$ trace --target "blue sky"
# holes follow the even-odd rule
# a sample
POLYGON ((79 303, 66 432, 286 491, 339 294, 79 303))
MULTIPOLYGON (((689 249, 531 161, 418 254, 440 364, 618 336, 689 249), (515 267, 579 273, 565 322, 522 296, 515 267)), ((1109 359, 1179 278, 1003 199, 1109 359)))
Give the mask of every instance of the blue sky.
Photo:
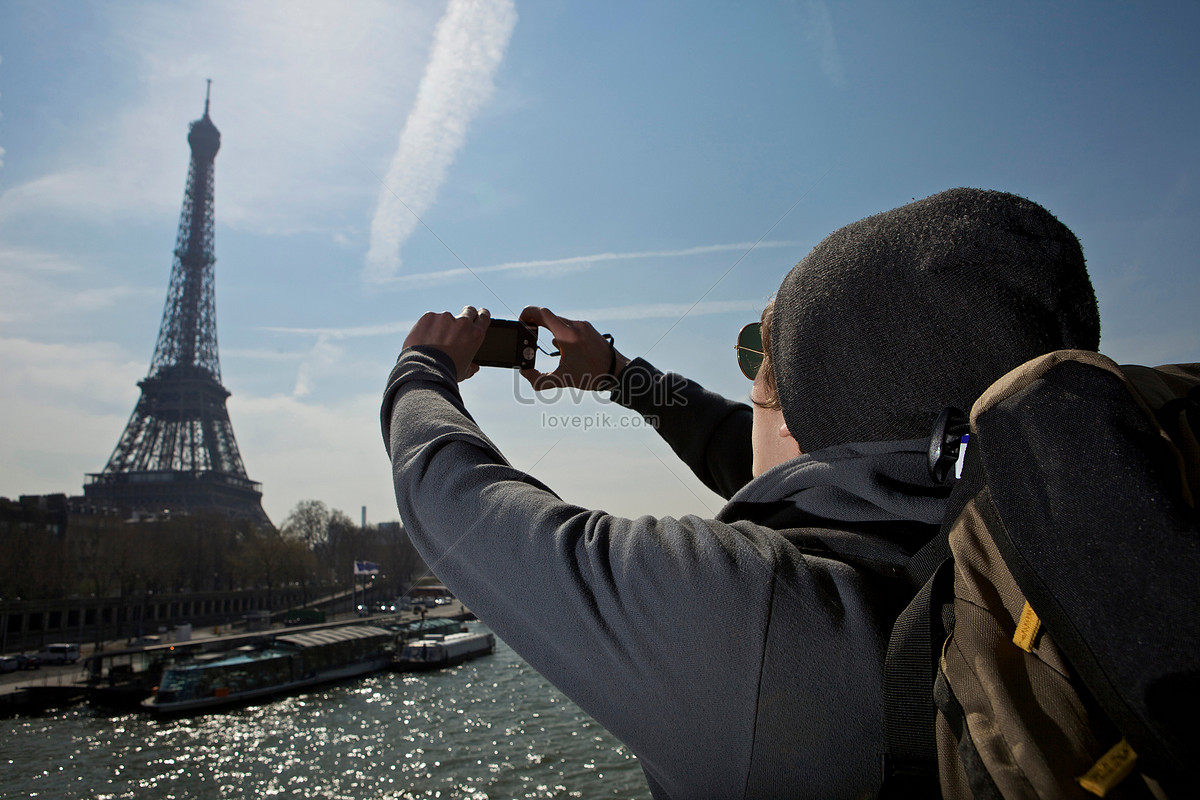
MULTIPOLYGON (((733 365, 732 338, 761 309, 788 268, 837 226, 953 186, 978 186, 1020 193, 1047 206, 1080 236, 1102 307, 1103 350, 1122 362, 1200 361, 1200 194, 1197 151, 1200 6, 1193 3, 841 3, 291 2, 103 3, 6 0, 0 17, 0 495, 81 491, 85 473, 102 470, 134 407, 159 328, 188 163, 187 127, 202 111, 206 78, 213 80, 211 117, 223 135, 216 166, 217 309, 222 376, 247 473, 264 486, 264 507, 277 524, 300 500, 315 499, 374 522, 397 518, 377 422, 380 391, 408 327, 423 312, 479 304, 511 318, 527 303, 590 319, 629 356, 641 355, 731 396, 744 398, 749 387, 733 365)), ((487 369, 462 387, 471 411, 509 458, 575 502, 625 515, 715 513, 721 502, 689 477, 653 433, 607 402, 568 394, 538 399, 508 372, 487 369)))

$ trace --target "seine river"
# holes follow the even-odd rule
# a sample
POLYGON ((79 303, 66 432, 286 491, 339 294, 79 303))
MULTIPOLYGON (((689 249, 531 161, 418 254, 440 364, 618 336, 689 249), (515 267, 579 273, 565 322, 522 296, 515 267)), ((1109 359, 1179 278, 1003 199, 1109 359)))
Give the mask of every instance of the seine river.
POLYGON ((231 712, 164 721, 136 713, 111 714, 83 705, 42 716, 0 720, 0 798, 225 798, 270 797, 343 799, 384 798, 647 798, 649 793, 634 755, 499 641, 495 653, 443 671, 427 673, 386 673, 231 712))

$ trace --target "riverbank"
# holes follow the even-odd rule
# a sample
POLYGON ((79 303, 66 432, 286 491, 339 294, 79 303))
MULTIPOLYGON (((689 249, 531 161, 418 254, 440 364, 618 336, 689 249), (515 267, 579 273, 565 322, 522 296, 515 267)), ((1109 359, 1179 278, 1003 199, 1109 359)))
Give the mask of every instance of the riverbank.
MULTIPOLYGON (((126 640, 112 640, 98 645, 88 643, 81 646, 81 657, 78 663, 62 665, 43 665, 35 670, 24 670, 0 675, 0 717, 19 714, 37 714, 83 702, 87 699, 87 681, 83 666, 89 656, 126 649, 126 640)), ((220 649, 223 641, 231 648, 237 646, 239 641, 251 637, 255 638, 291 631, 316 629, 369 621, 375 624, 407 623, 425 619, 448 618, 466 620, 475 618, 459 601, 448 605, 438 606, 423 614, 403 612, 362 617, 355 614, 337 614, 325 623, 297 628, 275 623, 270 628, 250 633, 235 633, 226 628, 218 627, 192 631, 188 644, 202 643, 213 649, 220 649)), ((171 645, 170 640, 163 640, 160 645, 171 645)))

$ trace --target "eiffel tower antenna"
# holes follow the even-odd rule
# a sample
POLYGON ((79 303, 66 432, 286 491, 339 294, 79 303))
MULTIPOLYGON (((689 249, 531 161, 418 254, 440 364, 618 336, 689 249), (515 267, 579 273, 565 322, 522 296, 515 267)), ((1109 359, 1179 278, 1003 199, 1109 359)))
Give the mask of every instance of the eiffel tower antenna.
POLYGON ((142 393, 121 437, 102 473, 89 474, 84 496, 102 505, 154 513, 214 511, 227 516, 271 526, 261 506, 261 485, 247 478, 225 403, 230 394, 221 383, 217 344, 214 285, 213 165, 220 146, 220 134, 208 115, 211 81, 207 81, 204 117, 190 124, 188 139, 191 157, 163 317, 148 375, 138 384, 142 393))

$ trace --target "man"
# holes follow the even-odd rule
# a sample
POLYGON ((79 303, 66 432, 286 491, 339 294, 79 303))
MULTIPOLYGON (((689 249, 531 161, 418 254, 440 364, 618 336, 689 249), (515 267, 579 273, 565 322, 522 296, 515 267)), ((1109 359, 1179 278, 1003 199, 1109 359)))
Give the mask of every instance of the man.
POLYGON ((471 361, 490 320, 486 310, 426 315, 412 328, 385 392, 381 418, 402 520, 420 552, 457 596, 522 656, 632 749, 656 798, 870 797, 883 783, 882 664, 890 630, 910 591, 875 572, 830 554, 852 549, 901 562, 935 534, 950 489, 930 478, 927 456, 930 429, 943 406, 967 407, 995 378, 1036 355, 1060 348, 1097 349, 1100 329, 1095 299, 1076 237, 1042 207, 1013 195, 958 188, 855 223, 831 234, 789 272, 763 318, 739 337, 739 362, 754 382, 750 408, 616 352, 589 324, 528 307, 521 319, 550 330, 563 356, 554 372, 524 371, 535 390, 556 386, 611 390, 615 400, 657 420, 657 429, 701 480, 730 500, 715 518, 622 518, 565 503, 540 481, 510 466, 467 414, 456 385, 476 370, 471 361))

